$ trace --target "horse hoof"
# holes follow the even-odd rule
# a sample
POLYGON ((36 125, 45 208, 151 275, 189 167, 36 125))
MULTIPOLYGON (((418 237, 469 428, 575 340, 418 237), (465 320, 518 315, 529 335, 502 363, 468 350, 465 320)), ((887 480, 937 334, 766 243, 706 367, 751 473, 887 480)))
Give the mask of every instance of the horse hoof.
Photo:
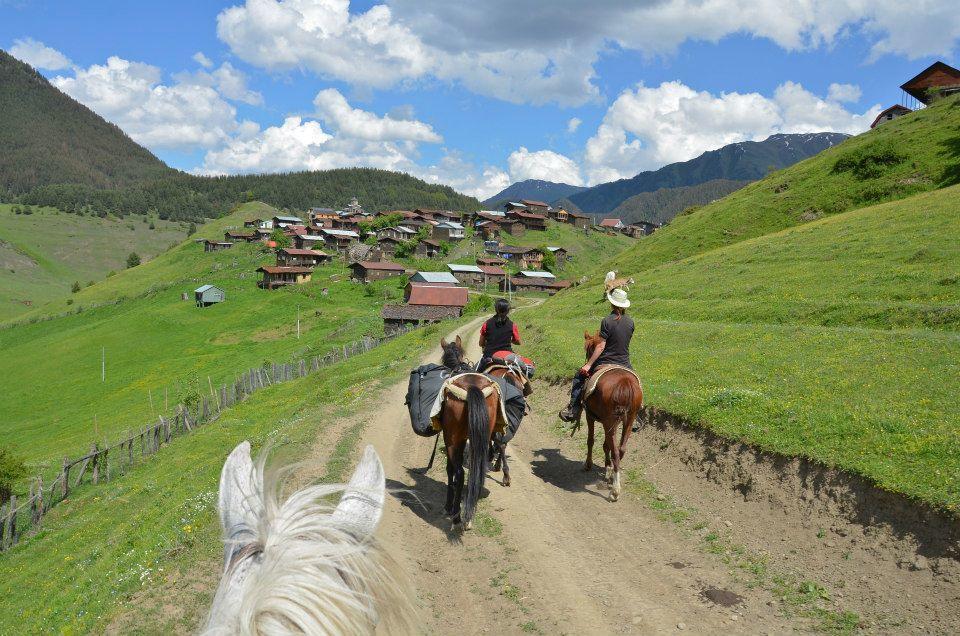
POLYGON ((613 503, 614 502, 618 501, 619 497, 619 493, 617 491, 613 490, 612 490, 610 494, 610 499, 613 503))
POLYGON ((472 520, 467 522, 463 525, 464 532, 465 531, 467 531, 471 530, 472 526, 472 520))
POLYGON ((582 471, 584 472, 588 472, 592 471, 593 466, 589 463, 588 463, 583 466, 582 471))
POLYGON ((490 470, 490 472, 499 472, 501 471, 501 467, 500 464, 495 464, 490 470))
POLYGON ((503 486, 508 487, 512 486, 511 485, 511 482, 509 478, 504 478, 503 481, 503 486))

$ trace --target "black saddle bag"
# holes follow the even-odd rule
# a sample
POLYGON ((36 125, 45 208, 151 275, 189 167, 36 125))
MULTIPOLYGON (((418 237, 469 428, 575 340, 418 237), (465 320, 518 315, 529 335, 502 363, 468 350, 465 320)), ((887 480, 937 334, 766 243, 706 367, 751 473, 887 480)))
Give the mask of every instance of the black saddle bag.
POLYGON ((445 367, 435 364, 429 364, 413 369, 410 373, 405 403, 407 405, 410 417, 411 427, 414 433, 420 436, 430 437, 435 435, 439 432, 433 429, 430 419, 430 412, 443 384, 444 380, 449 376, 449 372, 445 367))

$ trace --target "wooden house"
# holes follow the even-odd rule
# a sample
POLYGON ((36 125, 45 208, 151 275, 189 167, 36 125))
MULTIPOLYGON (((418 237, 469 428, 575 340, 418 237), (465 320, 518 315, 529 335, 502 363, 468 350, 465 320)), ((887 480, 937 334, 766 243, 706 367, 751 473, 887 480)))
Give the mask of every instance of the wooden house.
POLYGON ((462 312, 463 307, 468 303, 468 290, 464 287, 445 285, 432 285, 410 284, 405 295, 407 305, 424 305, 456 307, 462 312))
POLYGON ((913 98, 925 105, 930 103, 935 99, 955 93, 960 92, 960 71, 940 61, 937 61, 903 84, 900 88, 913 98))
POLYGON ((322 264, 331 262, 333 257, 325 252, 310 249, 284 248, 277 251, 277 266, 284 266, 315 267, 322 264))
POLYGON ((351 278, 358 282, 371 282, 401 275, 405 272, 404 266, 399 264, 388 261, 358 261, 350 264, 351 274, 351 278))
POLYGON ((519 291, 542 292, 552 295, 571 286, 570 281, 558 281, 553 275, 548 272, 538 271, 522 271, 519 276, 513 277, 507 277, 501 284, 501 291, 519 291))
POLYGON ((219 251, 231 248, 234 244, 232 242, 224 241, 212 241, 208 239, 203 241, 204 245, 204 252, 212 252, 219 251))
POLYGON ((484 280, 484 273, 477 265, 459 264, 452 263, 447 266, 453 276, 462 284, 475 287, 482 287, 484 280))
POLYGON ((525 233, 526 227, 523 223, 516 219, 512 218, 507 218, 498 223, 501 231, 514 236, 520 236, 525 233))
POLYGON ((226 231, 224 234, 224 242, 245 242, 250 243, 259 241, 260 239, 259 235, 255 232, 244 232, 226 231))
POLYGON ((385 334, 390 335, 408 327, 438 322, 445 319, 451 319, 459 317, 462 313, 462 308, 430 305, 384 305, 381 311, 381 317, 383 318, 385 334))
POLYGON ((528 230, 542 231, 546 229, 546 223, 547 217, 544 215, 517 209, 507 213, 507 219, 520 222, 528 230))
POLYGON ((464 239, 465 235, 465 229, 463 225, 458 222, 448 221, 443 221, 434 226, 432 234, 433 238, 442 241, 447 241, 456 242, 464 239))
POLYGON ((297 266, 262 266, 256 270, 264 275, 258 285, 262 288, 269 290, 284 286, 302 284, 310 281, 312 276, 313 268, 297 266))
POLYGON ((603 218, 598 225, 599 229, 600 228, 607 231, 619 232, 625 227, 621 219, 617 218, 603 218))
POLYGON ((498 257, 478 257, 476 260, 476 264, 479 266, 500 266, 505 265, 507 261, 505 259, 498 257))
POLYGON ((435 272, 429 272, 417 271, 409 278, 409 282, 413 284, 442 285, 440 286, 456 286, 459 282, 449 271, 435 272))
POLYGON ((316 225, 323 225, 325 221, 331 221, 339 217, 337 211, 331 208, 324 208, 316 207, 310 209, 308 215, 312 223, 316 225))
POLYGON ((246 228, 254 228, 254 229, 263 227, 262 223, 264 222, 263 219, 255 218, 256 219, 251 219, 243 221, 243 226, 246 228))
POLYGON ((389 227, 383 228, 377 231, 377 237, 380 238, 389 237, 400 240, 410 240, 417 234, 416 230, 402 225, 399 225, 395 227, 389 227))
POLYGON ((303 220, 298 217, 292 216, 281 216, 279 215, 272 218, 272 227, 277 228, 287 228, 288 226, 297 225, 304 226, 305 224, 303 220))
POLYGON ((528 208, 532 212, 540 214, 546 214, 551 208, 546 202, 535 200, 521 199, 520 203, 528 208))
POLYGON ((910 108, 897 104, 896 104, 880 112, 871 124, 870 127, 872 129, 882 124, 904 115, 914 112, 910 108))
POLYGON ((225 294, 223 290, 215 286, 207 284, 200 287, 195 290, 195 299, 197 307, 205 307, 225 300, 225 294))
POLYGON ((324 229, 321 233, 325 243, 328 248, 343 253, 347 251, 352 244, 359 242, 359 233, 350 230, 328 229, 324 229))
POLYGON ((560 207, 558 208, 552 208, 548 211, 547 215, 549 218, 558 222, 565 223, 569 222, 569 214, 564 208, 560 207))
POLYGON ((640 238, 651 234, 661 226, 657 224, 646 221, 638 221, 628 225, 623 228, 623 233, 634 238, 640 238))
POLYGON ((326 243, 325 238, 321 235, 314 235, 303 233, 305 234, 295 234, 293 237, 293 245, 298 249, 302 249, 311 250, 318 246, 325 245, 326 243))
POLYGON ((380 249, 382 254, 391 257, 395 254, 398 247, 407 242, 390 236, 383 236, 377 240, 377 245, 380 249))
POLYGON ((521 269, 538 269, 543 267, 543 252, 537 248, 527 247, 518 247, 501 245, 494 248, 487 248, 488 252, 506 260, 521 269))
POLYGON ((569 222, 577 228, 586 230, 590 228, 592 223, 592 219, 589 215, 578 212, 568 211, 567 213, 569 222))
POLYGON ((418 258, 433 258, 441 254, 441 249, 440 242, 433 239, 423 239, 415 246, 415 253, 418 258))
POLYGON ((527 209, 525 205, 519 202, 508 201, 503 204, 504 211, 507 213, 517 210, 523 210, 527 209))
POLYGON ((555 261, 558 269, 562 269, 565 265, 568 257, 568 253, 566 249, 562 247, 554 247, 548 246, 547 248, 554 256, 555 261))
POLYGON ((500 289, 503 282, 507 275, 506 271, 499 266, 491 265, 477 265, 483 274, 483 283, 482 288, 485 289, 489 287, 500 289))
POLYGON ((501 235, 501 228, 499 223, 487 220, 482 220, 475 224, 475 237, 484 240, 498 239, 501 235))

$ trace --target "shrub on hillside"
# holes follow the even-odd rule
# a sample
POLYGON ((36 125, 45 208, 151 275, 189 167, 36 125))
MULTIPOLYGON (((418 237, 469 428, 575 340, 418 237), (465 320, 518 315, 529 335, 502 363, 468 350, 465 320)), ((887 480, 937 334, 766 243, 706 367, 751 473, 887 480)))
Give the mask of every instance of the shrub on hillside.
POLYGON ((71 293, 77 293, 81 290, 81 286, 79 281, 75 281, 72 286, 71 289, 71 293))
POLYGON ((127 268, 132 268, 137 266, 141 264, 141 260, 139 256, 136 252, 131 252, 127 258, 126 264, 127 268))
POLYGON ((279 228, 275 228, 270 235, 270 240, 274 242, 277 248, 281 249, 289 247, 291 244, 290 238, 279 228))
POLYGON ((21 459, 6 448, 0 447, 0 503, 5 503, 13 492, 14 485, 27 474, 26 467, 21 459))
POLYGON ((861 147, 843 154, 835 163, 831 172, 837 174, 848 172, 859 180, 873 179, 882 176, 888 168, 898 165, 904 161, 906 157, 902 154, 890 143, 885 143, 861 147))

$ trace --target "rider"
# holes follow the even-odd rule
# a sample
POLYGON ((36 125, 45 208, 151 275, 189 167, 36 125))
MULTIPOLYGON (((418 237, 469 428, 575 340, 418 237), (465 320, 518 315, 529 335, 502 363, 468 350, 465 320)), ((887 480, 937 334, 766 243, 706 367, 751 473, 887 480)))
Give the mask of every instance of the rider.
POLYGON ((480 330, 479 343, 482 349, 482 356, 477 368, 480 373, 493 362, 493 354, 499 351, 512 351, 512 344, 521 344, 518 328, 509 318, 510 304, 506 299, 500 298, 495 301, 495 315, 483 324, 480 330))
POLYGON ((629 355, 629 346, 634 330, 634 321, 625 313, 630 304, 626 291, 617 287, 606 295, 611 307, 611 313, 602 320, 599 333, 600 342, 594 349, 590 358, 578 371, 572 382, 570 404, 558 415, 563 421, 574 422, 579 419, 582 408, 581 398, 588 377, 599 365, 612 364, 632 368, 629 355))

